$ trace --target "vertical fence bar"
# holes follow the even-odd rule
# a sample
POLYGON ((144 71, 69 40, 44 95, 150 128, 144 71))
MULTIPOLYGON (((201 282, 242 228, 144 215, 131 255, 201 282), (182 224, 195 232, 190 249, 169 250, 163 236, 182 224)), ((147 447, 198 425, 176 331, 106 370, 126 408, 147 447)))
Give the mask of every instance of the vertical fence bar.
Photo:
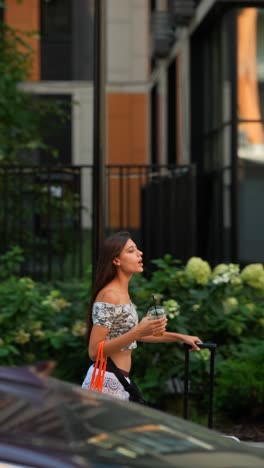
POLYGON ((9 200, 9 204, 10 224, 10 230, 15 233, 16 243, 17 241, 17 237, 16 237, 18 232, 17 225, 17 215, 18 217, 17 208, 18 204, 17 199, 18 198, 17 191, 16 174, 16 168, 11 169, 10 180, 10 186, 13 188, 14 192, 14 196, 13 200, 9 200))
POLYGON ((111 221, 111 200, 112 182, 112 176, 111 169, 108 165, 108 188, 107 186, 108 191, 107 195, 108 211, 107 225, 109 228, 111 221))
POLYGON ((78 241, 79 247, 79 277, 82 278, 84 269, 83 264, 83 259, 84 261, 83 254, 83 247, 84 239, 83 235, 82 218, 82 184, 83 168, 78 168, 78 174, 77 172, 78 180, 78 189, 77 193, 79 194, 78 201, 78 219, 79 237, 78 241))
MULTIPOLYGON (((18 185, 19 205, 19 212, 18 227, 18 231, 19 247, 23 249, 23 219, 24 215, 23 210, 24 205, 23 202, 23 187, 24 179, 22 169, 20 166, 18 169, 18 185)), ((20 269, 20 274, 23 275, 24 273, 24 265, 22 262, 20 269)))
POLYGON ((214 383, 214 373, 215 353, 215 348, 213 348, 212 350, 211 348, 210 363, 210 375, 209 394, 209 403, 208 422, 208 428, 212 429, 213 425, 213 403, 214 383))
MULTIPOLYGON (((59 237, 58 258, 58 265, 59 275, 60 279, 64 280, 64 254, 65 256, 63 245, 65 243, 65 239, 64 216, 64 205, 63 201, 65 188, 65 181, 63 180, 64 170, 65 169, 61 169, 61 170, 58 174, 58 179, 60 182, 60 187, 58 183, 58 208, 59 231, 60 235, 59 237), (60 194, 59 190, 61 186, 61 192, 60 194)), ((66 239, 67 237, 67 232, 66 234, 66 239)))
POLYGON ((19 167, 18 174, 18 184, 19 204, 19 245, 22 246, 22 242, 23 224, 23 187, 24 179, 22 169, 23 168, 19 167))
POLYGON ((8 222, 8 185, 9 169, 7 168, 3 168, 3 170, 4 176, 2 180, 3 180, 3 227, 4 231, 3 240, 3 251, 5 251, 8 247, 8 240, 7 242, 8 236, 8 227, 9 229, 8 222))
POLYGON ((123 215, 124 207, 123 188, 123 168, 124 167, 120 166, 119 171, 119 196, 120 200, 119 207, 119 228, 120 230, 123 229, 123 215))
MULTIPOLYGON (((28 169, 28 173, 31 187, 31 190, 26 189, 26 193, 32 196, 32 201, 30 200, 28 201, 31 209, 30 218, 27 225, 31 231, 31 247, 32 256, 29 255, 28 266, 33 277, 35 277, 36 273, 36 261, 40 262, 39 268, 43 267, 42 258, 42 253, 41 249, 42 247, 40 243, 38 251, 38 256, 36 256, 36 233, 38 234, 40 230, 41 224, 40 200, 41 198, 38 192, 36 195, 37 175, 37 170, 32 167, 28 169), (36 211, 36 205, 37 207, 37 214, 36 211)), ((26 243, 26 235, 25 237, 25 245, 26 243)))
POLYGON ((186 347, 185 350, 185 368, 184 387, 184 394, 183 411, 183 415, 184 419, 188 419, 188 403, 189 383, 189 348, 186 347))
MULTIPOLYGON (((126 170, 126 174, 125 185, 127 190, 126 191, 126 225, 130 230, 131 225, 130 224, 131 217, 130 216, 131 209, 130 198, 130 181, 131 173, 130 169, 132 168, 127 167, 126 170)), ((133 168, 132 170, 132 178, 133 176, 133 168)))
POLYGON ((47 218, 48 246, 48 280, 51 280, 52 276, 52 230, 51 232, 52 226, 52 212, 51 191, 51 174, 50 167, 47 168, 47 172, 48 178, 47 177, 48 184, 47 197, 47 218))
MULTIPOLYGON (((78 252, 77 243, 76 229, 77 231, 78 219, 77 214, 75 210, 75 205, 73 208, 72 219, 71 223, 69 227, 70 231, 70 235, 72 240, 72 271, 74 275, 75 276, 76 276, 77 256, 78 252)), ((77 191, 78 187, 77 186, 77 180, 76 176, 75 171, 71 171, 71 188, 73 195, 78 192, 77 191)))
POLYGON ((190 195, 189 201, 190 219, 190 251, 189 255, 190 257, 194 255, 195 255, 196 251, 197 234, 197 207, 196 203, 197 197, 196 198, 197 190, 197 184, 196 167, 195 165, 191 165, 189 169, 190 185, 189 195, 190 195))

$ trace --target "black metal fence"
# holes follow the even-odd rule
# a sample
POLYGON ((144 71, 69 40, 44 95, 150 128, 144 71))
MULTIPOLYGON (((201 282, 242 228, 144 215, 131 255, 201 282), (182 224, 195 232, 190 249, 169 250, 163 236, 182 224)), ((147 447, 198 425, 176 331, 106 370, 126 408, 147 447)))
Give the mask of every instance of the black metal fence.
POLYGON ((21 274, 27 274, 34 278, 43 280, 55 278, 78 277, 83 275, 86 261, 89 261, 89 248, 87 244, 92 226, 91 218, 92 166, 37 167, 33 166, 1 166, 0 171, 0 230, 1 236, 0 253, 4 253, 14 245, 19 245, 24 251, 24 261, 21 267, 21 274))
POLYGON ((160 258, 168 253, 180 260, 184 262, 196 252, 196 174, 194 166, 186 166, 182 167, 177 167, 162 176, 153 179, 142 188, 142 220, 141 224, 142 230, 142 243, 144 247, 144 262, 150 266, 151 259, 160 258))
MULTIPOLYGON (((26 274, 38 280, 65 279, 75 277, 82 277, 87 266, 91 264, 93 204, 92 193, 93 166, 54 166, 46 167, 5 165, 0 167, 0 254, 6 253, 13 245, 19 245, 24 251, 24 261, 21 267, 21 274, 26 274)), ((145 263, 168 252, 183 259, 192 251, 194 244, 195 222, 194 192, 195 188, 195 176, 191 167, 184 167, 161 165, 107 165, 105 173, 106 195, 105 206, 106 222, 105 229, 106 233, 122 229, 129 230, 144 251, 145 263)))

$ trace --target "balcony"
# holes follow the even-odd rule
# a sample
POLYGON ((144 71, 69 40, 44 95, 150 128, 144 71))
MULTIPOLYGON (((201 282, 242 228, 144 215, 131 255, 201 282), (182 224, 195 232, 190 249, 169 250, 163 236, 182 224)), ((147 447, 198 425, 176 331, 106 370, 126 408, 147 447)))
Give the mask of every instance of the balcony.
POLYGON ((168 8, 171 15, 173 19, 174 26, 178 27, 179 26, 187 26, 191 19, 194 15, 197 2, 196 0, 168 0, 168 8))
POLYGON ((169 11, 154 11, 151 16, 151 25, 152 47, 152 56, 156 58, 164 58, 168 55, 173 44, 175 39, 175 28, 173 23, 173 17, 169 11))

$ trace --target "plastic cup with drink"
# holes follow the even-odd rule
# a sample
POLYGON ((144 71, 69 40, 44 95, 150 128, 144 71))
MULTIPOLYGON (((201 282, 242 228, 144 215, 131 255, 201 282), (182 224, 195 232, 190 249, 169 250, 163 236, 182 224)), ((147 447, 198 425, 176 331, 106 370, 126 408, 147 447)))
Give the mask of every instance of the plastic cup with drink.
MULTIPOLYGON (((153 299, 154 305, 148 310, 147 315, 150 319, 154 320, 162 318, 166 316, 166 309, 160 305, 157 305, 155 299, 154 295, 152 295, 153 299)), ((161 336, 165 333, 162 332, 161 333, 153 334, 153 336, 161 336)))

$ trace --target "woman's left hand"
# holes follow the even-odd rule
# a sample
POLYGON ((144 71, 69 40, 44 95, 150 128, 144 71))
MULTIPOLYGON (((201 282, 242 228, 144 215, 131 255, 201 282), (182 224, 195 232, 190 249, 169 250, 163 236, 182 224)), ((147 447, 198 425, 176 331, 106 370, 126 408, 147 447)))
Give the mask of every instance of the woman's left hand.
POLYGON ((202 341, 199 337, 195 336, 187 335, 181 335, 181 340, 182 342, 192 346, 192 347, 191 351, 196 350, 196 351, 200 351, 200 349, 197 345, 196 343, 202 343, 202 341))

